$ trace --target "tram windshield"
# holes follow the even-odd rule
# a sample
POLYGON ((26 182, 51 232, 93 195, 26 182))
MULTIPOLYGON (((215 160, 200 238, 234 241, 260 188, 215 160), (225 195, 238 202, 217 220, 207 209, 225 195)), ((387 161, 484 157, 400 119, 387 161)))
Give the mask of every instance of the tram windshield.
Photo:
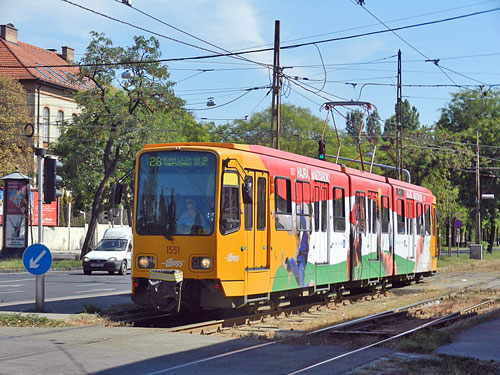
POLYGON ((159 151, 142 154, 139 160, 137 202, 136 232, 142 235, 163 235, 169 239, 174 235, 208 235, 213 233, 214 227, 216 157, 213 153, 194 151, 175 151, 159 151))

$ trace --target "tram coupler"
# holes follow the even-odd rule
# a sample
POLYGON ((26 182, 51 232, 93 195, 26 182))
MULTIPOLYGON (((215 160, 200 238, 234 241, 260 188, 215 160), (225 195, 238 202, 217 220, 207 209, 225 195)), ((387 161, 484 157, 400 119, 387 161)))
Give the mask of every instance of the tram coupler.
POLYGON ((180 312, 181 303, 181 294, 183 279, 183 272, 179 270, 169 270, 155 269, 149 271, 147 293, 148 297, 155 307, 163 310, 180 312))

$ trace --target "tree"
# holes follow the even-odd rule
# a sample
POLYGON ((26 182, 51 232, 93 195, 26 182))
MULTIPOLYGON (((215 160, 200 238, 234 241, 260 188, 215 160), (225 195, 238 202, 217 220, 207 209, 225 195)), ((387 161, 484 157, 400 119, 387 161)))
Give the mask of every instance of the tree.
MULTIPOLYGON (((111 196, 111 183, 128 175, 128 185, 131 189, 131 174, 133 159, 144 143, 181 141, 203 138, 202 131, 195 132, 196 126, 193 117, 182 108, 183 101, 174 95, 166 66, 154 61, 160 58, 159 41, 154 38, 135 37, 133 45, 127 48, 115 47, 111 40, 100 34, 93 32, 91 41, 81 62, 88 66, 81 69, 79 80, 86 83, 90 88, 77 94, 75 98, 82 110, 74 124, 68 124, 53 150, 59 155, 64 166, 63 171, 66 185, 72 192, 75 198, 75 209, 91 209, 91 216, 88 230, 82 249, 81 256, 88 252, 100 212, 103 204, 111 204, 105 198, 111 196), (121 80, 119 74, 124 70, 128 70, 130 78, 121 80), (120 87, 115 86, 117 81, 120 87)), ((126 205, 131 206, 130 201, 126 201, 126 205)))
MULTIPOLYGON (((402 116, 403 134, 407 131, 413 131, 417 130, 421 127, 418 110, 415 106, 411 106, 409 101, 405 98, 402 102, 402 116)), ((394 138, 396 135, 396 130, 397 118, 395 114, 385 121, 383 134, 387 140, 389 138, 394 138)), ((395 107, 395 111, 397 110, 395 107)))
MULTIPOLYGON (((475 164, 476 152, 476 140, 478 139, 480 144, 479 151, 480 158, 479 162, 480 166, 481 193, 493 193, 497 199, 500 189, 498 179, 491 178, 493 172, 497 173, 500 157, 500 114, 500 91, 493 89, 484 90, 480 88, 479 90, 462 90, 452 95, 452 99, 446 107, 442 108, 441 116, 436 126, 444 132, 453 132, 455 143, 460 143, 469 146, 469 157, 475 164)), ((460 197, 472 211, 475 207, 477 193, 475 187, 475 170, 471 168, 468 173, 454 175, 454 183, 460 187, 460 197)), ((488 250, 491 251, 497 226, 500 204, 498 199, 492 202, 486 202, 482 204, 484 224, 489 223, 489 229, 490 233, 488 250)))
POLYGON ((14 172, 15 166, 19 166, 19 171, 27 175, 33 175, 34 167, 33 161, 32 138, 28 138, 26 134, 32 134, 33 126, 30 122, 29 109, 28 111, 26 92, 18 81, 12 79, 6 76, 0 75, 0 177, 14 172))
MULTIPOLYGON (((309 109, 289 104, 282 103, 281 107, 280 136, 280 149, 298 154, 317 157, 318 148, 317 141, 322 137, 324 125, 324 121, 318 117, 313 115, 309 109)), ((212 139, 217 142, 230 142, 248 144, 255 144, 269 146, 270 142, 271 118, 271 114, 270 107, 251 116, 248 120, 237 120, 232 123, 218 126, 212 130, 212 139)), ((327 127, 325 135, 327 146, 327 150, 332 148, 334 136, 330 127, 327 127)))
POLYGON ((345 130, 347 134, 351 136, 354 140, 358 140, 360 129, 363 131, 365 121, 364 120, 364 115, 362 111, 358 109, 356 109, 349 112, 346 117, 346 123, 345 130))

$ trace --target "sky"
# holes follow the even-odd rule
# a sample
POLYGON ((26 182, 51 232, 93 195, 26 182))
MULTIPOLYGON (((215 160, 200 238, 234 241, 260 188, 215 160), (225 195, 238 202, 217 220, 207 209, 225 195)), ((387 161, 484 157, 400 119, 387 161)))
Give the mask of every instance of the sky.
MULTIPOLYGON (((309 108, 311 113, 326 120, 326 112, 320 108, 328 101, 363 101, 373 103, 383 121, 394 114, 397 92, 397 52, 402 51, 402 96, 419 110, 421 124, 431 126, 439 119, 441 109, 450 102, 452 94, 462 89, 481 89, 485 91, 500 84, 500 8, 500 0, 443 0, 437 1, 365 0, 363 5, 354 0, 277 1, 263 0, 191 0, 187 1, 133 0, 131 8, 117 0, 2 0, 0 24, 13 23, 17 29, 20 41, 48 49, 68 46, 74 48, 76 62, 82 57, 89 42, 91 30, 103 33, 117 46, 131 46, 135 35, 154 36, 160 40, 162 59, 174 59, 273 48, 276 20, 280 20, 280 64, 286 77, 283 82, 281 102, 309 108), (398 28, 482 12, 497 9, 487 13, 390 32, 388 28, 398 28)), ((218 124, 244 118, 270 107, 272 98, 269 88, 272 80, 273 51, 243 54, 242 58, 220 57, 167 62, 176 95, 187 101, 185 106, 200 121, 213 121, 218 124), (216 106, 206 106, 210 98, 216 106)), ((338 127, 343 128, 345 122, 340 114, 335 120, 338 127)))

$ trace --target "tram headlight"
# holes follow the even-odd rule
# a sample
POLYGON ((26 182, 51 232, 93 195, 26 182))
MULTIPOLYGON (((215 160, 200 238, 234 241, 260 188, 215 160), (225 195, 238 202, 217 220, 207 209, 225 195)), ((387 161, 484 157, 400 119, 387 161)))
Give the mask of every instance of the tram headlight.
POLYGON ((194 269, 208 270, 212 268, 212 258, 210 257, 192 257, 191 262, 191 268, 194 269))
POLYGON ((139 256, 137 260, 137 267, 140 269, 145 269, 154 268, 155 266, 155 262, 154 257, 150 256, 139 256))

